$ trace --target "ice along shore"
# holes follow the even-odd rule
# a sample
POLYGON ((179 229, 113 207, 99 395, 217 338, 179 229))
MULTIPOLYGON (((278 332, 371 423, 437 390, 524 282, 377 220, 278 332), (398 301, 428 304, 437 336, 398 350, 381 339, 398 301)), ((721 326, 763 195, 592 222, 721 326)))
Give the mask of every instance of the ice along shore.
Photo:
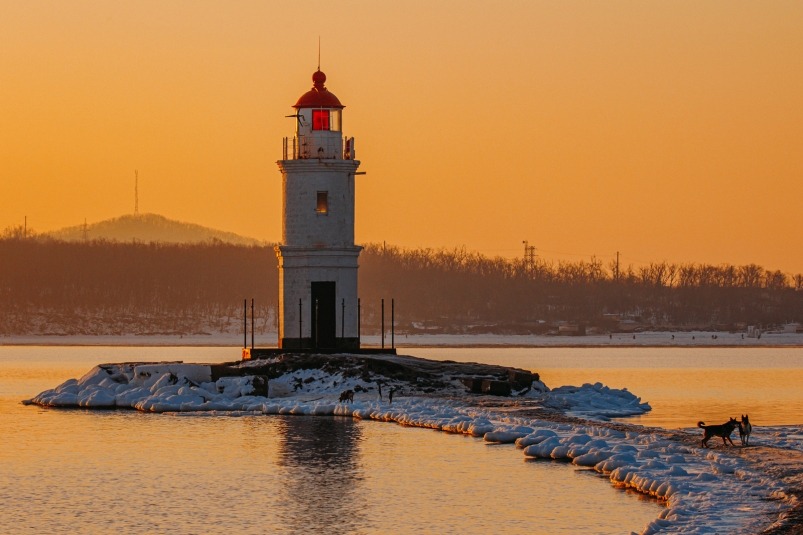
POLYGON ((598 383, 549 389, 537 375, 520 369, 474 363, 460 363, 391 355, 337 355, 285 354, 266 359, 208 365, 177 362, 104 364, 93 368, 83 378, 70 380, 23 403, 48 407, 98 409, 130 409, 161 413, 168 417, 293 415, 336 416, 378 420, 470 435, 489 443, 516 444, 525 459, 565 463, 600 473, 618 487, 629 488, 649 495, 666 505, 658 517, 639 533, 773 533, 796 529, 797 493, 803 479, 803 453, 784 441, 795 431, 783 428, 757 434, 758 447, 700 449, 697 435, 690 431, 674 431, 608 422, 609 418, 645 413, 651 406, 626 390, 610 389, 598 383), (354 392, 354 403, 339 402, 343 391, 354 392))

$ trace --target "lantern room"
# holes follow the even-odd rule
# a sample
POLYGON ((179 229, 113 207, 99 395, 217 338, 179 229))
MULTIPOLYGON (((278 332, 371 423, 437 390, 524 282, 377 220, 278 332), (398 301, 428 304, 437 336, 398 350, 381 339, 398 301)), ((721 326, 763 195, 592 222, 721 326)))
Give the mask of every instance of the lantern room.
POLYGON ((336 96, 325 87, 326 75, 319 70, 312 75, 313 85, 312 89, 302 95, 294 106, 296 113, 290 116, 296 119, 295 137, 284 139, 284 159, 355 159, 353 138, 342 138, 342 111, 344 107, 336 96))

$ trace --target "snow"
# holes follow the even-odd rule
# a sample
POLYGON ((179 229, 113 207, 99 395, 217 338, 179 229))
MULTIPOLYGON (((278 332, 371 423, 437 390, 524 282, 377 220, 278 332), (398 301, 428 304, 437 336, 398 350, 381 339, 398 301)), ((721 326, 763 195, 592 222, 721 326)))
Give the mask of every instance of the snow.
POLYGON ((641 402, 640 398, 624 389, 612 389, 599 383, 591 384, 587 383, 579 387, 571 386, 558 387, 546 393, 538 392, 535 388, 523 396, 527 398, 541 400, 544 407, 559 410, 573 416, 606 420, 610 418, 631 416, 644 414, 651 410, 650 404, 641 402))
POLYGON ((773 446, 792 449, 803 452, 803 425, 776 426, 760 427, 754 425, 752 433, 749 439, 749 446, 773 446))
MULTIPOLYGON (((258 402, 252 385, 253 377, 224 377, 211 384, 211 366, 201 364, 163 363, 128 363, 124 364, 108 364, 97 366, 78 381, 70 380, 55 389, 43 392, 30 401, 37 404, 56 407, 101 407, 131 408, 156 412, 215 410, 242 410, 258 402)), ((606 420, 610 418, 643 414, 652 409, 649 405, 625 389, 612 389, 600 383, 561 387, 551 390, 539 381, 522 397, 537 401, 540 406, 587 418, 606 420)), ((359 377, 346 377, 316 369, 294 371, 268 382, 268 394, 271 399, 298 396, 333 396, 350 389, 372 400, 380 400, 376 383, 367 383, 359 377)), ((482 436, 497 429, 489 422, 476 422, 467 432, 475 436, 482 436)), ((531 432, 519 430, 516 436, 498 435, 492 442, 512 443, 531 432)), ((403 383, 387 379, 384 397, 393 386, 403 392, 403 383)), ((465 391, 462 385, 457 385, 453 393, 457 394, 465 391)))
MULTIPOLYGON (((212 382, 209 366, 174 363, 98 365, 79 380, 72 379, 25 402, 54 407, 122 408, 163 413, 177 417, 198 416, 289 415, 338 416, 383 421, 474 436, 495 444, 517 443, 509 450, 537 462, 563 462, 585 470, 593 470, 618 486, 649 495, 666 504, 659 517, 643 528, 641 534, 668 533, 750 533, 764 530, 767 519, 795 506, 796 498, 787 495, 781 482, 752 471, 747 461, 728 453, 727 449, 707 450, 674 442, 641 427, 627 433, 606 427, 604 423, 576 424, 518 417, 473 404, 470 397, 422 397, 397 394, 392 404, 380 399, 377 390, 357 377, 346 377, 317 370, 299 370, 268 381, 269 397, 254 396, 253 376, 225 377, 212 382), (355 390, 354 403, 338 403, 340 391, 355 390)), ((598 419, 647 412, 650 406, 628 391, 611 389, 598 383, 572 387, 562 387, 546 392, 529 391, 526 396, 547 407, 598 419)), ((803 450, 803 427, 756 428, 751 443, 783 445, 803 450)))

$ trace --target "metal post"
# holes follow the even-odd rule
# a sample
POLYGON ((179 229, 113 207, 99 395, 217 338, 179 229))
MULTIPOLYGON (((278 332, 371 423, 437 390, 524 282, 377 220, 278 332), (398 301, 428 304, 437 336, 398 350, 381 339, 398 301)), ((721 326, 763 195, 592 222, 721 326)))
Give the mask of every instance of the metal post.
POLYGON ((299 298, 299 348, 300 350, 303 346, 302 329, 302 300, 303 299, 299 298))
POLYGON ((395 348, 395 299, 392 299, 391 304, 391 348, 395 348))
POLYGON ((254 349, 254 335, 255 329, 254 308, 254 298, 252 298, 251 303, 251 348, 254 349))
POLYGON ((341 323, 341 338, 345 338, 344 334, 345 330, 345 300, 343 297, 342 302, 341 323))
POLYGON ((319 348, 319 339, 318 335, 319 331, 319 303, 318 298, 315 301, 315 348, 319 348))
POLYGON ((381 348, 384 349, 385 331, 385 327, 384 304, 384 299, 382 299, 381 302, 381 348))
POLYGON ((361 307, 360 298, 358 298, 357 306, 358 310, 357 309, 358 315, 358 327, 357 331, 358 337, 357 335, 358 341, 358 347, 360 346, 361 342, 361 307))
POLYGON ((244 299, 244 348, 247 348, 247 299, 244 299))

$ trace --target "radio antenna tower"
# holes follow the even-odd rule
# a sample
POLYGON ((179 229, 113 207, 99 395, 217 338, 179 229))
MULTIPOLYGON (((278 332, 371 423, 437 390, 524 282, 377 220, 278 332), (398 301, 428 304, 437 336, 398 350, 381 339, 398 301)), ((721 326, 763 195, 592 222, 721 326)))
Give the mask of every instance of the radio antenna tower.
POLYGON ((534 269, 537 256, 536 251, 538 249, 534 246, 530 246, 528 241, 523 241, 524 247, 524 263, 527 270, 531 277, 534 269))
POLYGON ((138 204, 138 170, 135 170, 135 206, 134 215, 137 216, 139 215, 138 204))

